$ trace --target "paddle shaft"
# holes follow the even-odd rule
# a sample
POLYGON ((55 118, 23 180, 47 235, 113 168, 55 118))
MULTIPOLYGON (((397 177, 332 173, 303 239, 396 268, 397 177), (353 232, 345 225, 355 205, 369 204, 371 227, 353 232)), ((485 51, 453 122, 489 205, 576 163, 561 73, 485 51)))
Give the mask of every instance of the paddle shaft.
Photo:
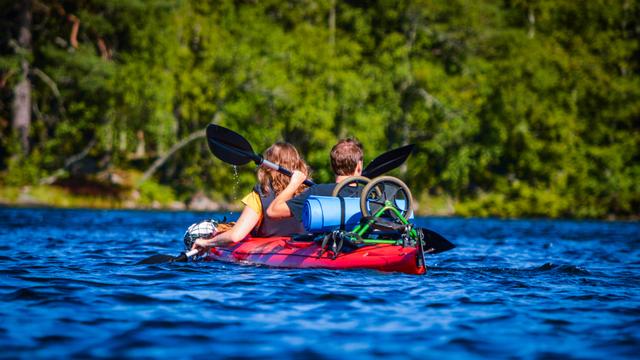
POLYGON ((197 249, 193 249, 191 250, 184 254, 188 258, 197 254, 198 254, 199 250, 197 249))
MULTIPOLYGON (((256 160, 254 160, 257 165, 263 166, 274 170, 279 172, 284 175, 291 177, 293 173, 289 170, 277 164, 267 160, 260 157, 260 161, 256 160)), ((306 179, 303 183, 308 186, 312 186, 316 184, 310 180, 306 179)))

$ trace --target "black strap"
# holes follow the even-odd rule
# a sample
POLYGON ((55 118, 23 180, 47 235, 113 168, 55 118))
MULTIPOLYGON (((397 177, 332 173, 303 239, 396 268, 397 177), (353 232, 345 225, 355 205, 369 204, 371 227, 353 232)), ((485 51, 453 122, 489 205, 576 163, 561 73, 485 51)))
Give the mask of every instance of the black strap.
POLYGON ((360 220, 362 221, 369 224, 369 225, 378 230, 389 231, 394 231, 405 232, 407 228, 405 224, 400 224, 381 218, 377 218, 369 216, 370 217, 364 217, 360 220))
POLYGON ((315 240, 316 236, 313 234, 292 234, 291 237, 291 241, 298 242, 311 242, 315 240))
POLYGON ((345 230, 345 199, 342 197, 338 197, 340 201, 340 230, 345 230))

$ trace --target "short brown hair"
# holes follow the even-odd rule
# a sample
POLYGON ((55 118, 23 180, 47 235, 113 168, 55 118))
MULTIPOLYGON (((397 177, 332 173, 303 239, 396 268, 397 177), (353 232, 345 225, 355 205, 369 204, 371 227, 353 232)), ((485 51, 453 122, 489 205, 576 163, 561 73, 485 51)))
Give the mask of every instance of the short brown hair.
POLYGON ((363 145, 355 139, 349 138, 339 140, 337 144, 333 146, 330 155, 332 169, 336 175, 351 175, 355 172, 358 162, 363 161, 363 145))

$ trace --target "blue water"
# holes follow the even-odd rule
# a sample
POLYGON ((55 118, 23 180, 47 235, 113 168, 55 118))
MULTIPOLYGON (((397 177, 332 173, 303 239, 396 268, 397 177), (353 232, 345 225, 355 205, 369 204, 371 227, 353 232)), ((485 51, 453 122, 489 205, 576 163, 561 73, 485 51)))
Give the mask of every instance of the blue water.
POLYGON ((416 220, 457 244, 457 249, 427 258, 430 272, 425 276, 369 271, 343 271, 280 269, 219 263, 180 263, 146 266, 132 264, 155 253, 176 254, 183 249, 181 239, 186 226, 211 214, 159 212, 25 209, 0 208, 0 358, 137 357, 220 358, 375 358, 416 359, 445 357, 463 359, 486 358, 635 358, 640 350, 640 224, 620 222, 530 221, 424 218, 416 220))

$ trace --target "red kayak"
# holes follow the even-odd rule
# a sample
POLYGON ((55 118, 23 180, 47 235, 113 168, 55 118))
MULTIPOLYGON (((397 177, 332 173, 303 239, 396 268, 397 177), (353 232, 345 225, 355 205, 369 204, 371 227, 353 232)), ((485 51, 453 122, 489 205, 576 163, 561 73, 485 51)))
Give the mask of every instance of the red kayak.
POLYGON ((330 251, 321 252, 321 247, 317 242, 294 241, 287 237, 261 238, 249 238, 228 247, 220 247, 212 248, 205 258, 206 261, 218 261, 238 263, 266 265, 271 267, 292 268, 356 269, 371 269, 389 272, 400 272, 410 274, 424 274, 427 269, 423 266, 418 266, 418 256, 420 255, 415 247, 404 247, 397 245, 379 244, 362 247, 349 252, 339 253, 337 257, 330 251))

